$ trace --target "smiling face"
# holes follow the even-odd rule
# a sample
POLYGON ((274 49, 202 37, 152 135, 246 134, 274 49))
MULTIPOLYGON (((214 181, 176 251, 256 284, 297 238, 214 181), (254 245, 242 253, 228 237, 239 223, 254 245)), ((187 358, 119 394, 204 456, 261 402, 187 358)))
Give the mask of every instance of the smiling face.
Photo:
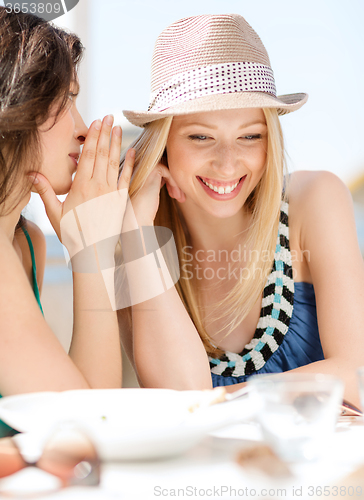
POLYGON ((167 142, 167 154, 170 173, 180 188, 185 193, 186 201, 179 206, 187 219, 189 214, 196 214, 196 210, 204 212, 219 218, 231 217, 238 213, 264 173, 268 140, 266 120, 262 109, 247 109, 213 111, 174 117, 167 142))
POLYGON ((76 172, 78 160, 80 153, 80 148, 84 141, 88 130, 76 107, 76 93, 70 92, 70 104, 63 110, 54 123, 56 110, 56 105, 50 116, 40 128, 39 131, 42 155, 42 164, 40 171, 49 181, 57 195, 69 193, 72 182, 72 175, 76 172))

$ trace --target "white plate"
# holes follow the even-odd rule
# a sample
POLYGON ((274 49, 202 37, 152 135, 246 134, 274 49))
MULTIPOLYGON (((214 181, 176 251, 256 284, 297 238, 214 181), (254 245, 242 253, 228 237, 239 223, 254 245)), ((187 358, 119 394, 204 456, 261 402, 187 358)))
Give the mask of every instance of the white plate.
POLYGON ((253 404, 247 398, 199 409, 191 413, 191 407, 206 398, 206 391, 176 391, 164 389, 109 389, 105 390, 86 390, 68 391, 61 393, 51 392, 30 394, 6 397, 0 400, 0 418, 17 430, 45 436, 61 421, 74 421, 88 432, 94 441, 103 460, 115 460, 146 459, 176 455, 182 453, 194 445, 211 431, 230 424, 235 424, 252 416, 254 412, 253 404))

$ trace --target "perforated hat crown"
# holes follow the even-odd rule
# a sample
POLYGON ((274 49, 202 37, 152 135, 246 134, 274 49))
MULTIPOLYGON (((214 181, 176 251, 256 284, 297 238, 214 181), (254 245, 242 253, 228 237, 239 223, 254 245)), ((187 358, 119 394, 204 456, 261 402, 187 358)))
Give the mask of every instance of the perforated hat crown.
POLYGON ((252 107, 264 107, 277 108, 279 114, 284 114, 300 108, 307 101, 308 95, 303 93, 285 95, 277 97, 273 72, 267 52, 260 38, 242 16, 234 14, 206 15, 184 18, 167 27, 159 36, 156 42, 152 62, 151 87, 151 96, 148 111, 124 111, 124 115, 131 123, 140 126, 163 117, 222 109, 232 109, 252 107))

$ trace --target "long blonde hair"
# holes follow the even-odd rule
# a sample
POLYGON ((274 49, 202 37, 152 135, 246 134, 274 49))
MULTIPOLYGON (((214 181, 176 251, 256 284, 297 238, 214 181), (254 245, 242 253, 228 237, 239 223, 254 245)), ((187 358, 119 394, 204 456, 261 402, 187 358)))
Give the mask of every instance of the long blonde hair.
MULTIPOLYGON (((233 331, 245 318, 261 295, 273 263, 277 236, 285 166, 284 157, 283 135, 276 109, 264 108, 268 131, 268 144, 266 166, 263 176, 245 204, 251 213, 251 222, 244 245, 248 248, 253 248, 256 258, 249 261, 245 269, 249 278, 244 279, 244 285, 238 280, 226 297, 217 304, 218 318, 226 320, 227 335, 233 331)), ((135 166, 136 172, 131 183, 129 192, 131 200, 138 192, 151 172, 162 159, 173 117, 168 117, 146 125, 140 136, 131 146, 136 150, 135 166)), ((186 268, 181 266, 181 275, 176 287, 181 299, 197 329, 208 354, 214 357, 220 356, 223 351, 213 345, 211 338, 208 334, 205 327, 198 294, 197 284, 194 278, 188 278, 186 268)), ((165 186, 161 190, 159 207, 154 225, 168 227, 173 231, 180 263, 183 261, 183 249, 191 244, 186 226, 178 208, 177 200, 171 199, 165 186)))

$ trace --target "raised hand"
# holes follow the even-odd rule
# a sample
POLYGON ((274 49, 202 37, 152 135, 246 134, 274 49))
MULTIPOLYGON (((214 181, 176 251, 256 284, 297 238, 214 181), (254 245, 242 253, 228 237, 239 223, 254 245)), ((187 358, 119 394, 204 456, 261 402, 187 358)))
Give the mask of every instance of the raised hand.
POLYGON ((144 226, 153 225, 156 214, 158 210, 160 190, 165 183, 170 196, 181 203, 185 201, 185 195, 181 189, 177 185, 170 173, 169 169, 160 162, 155 169, 150 173, 143 186, 135 197, 133 198, 132 203, 133 209, 139 226, 144 226))
POLYGON ((48 217, 59 238, 73 255, 80 249, 80 241, 79 230, 81 229, 86 241, 86 245, 114 235, 120 230, 127 198, 127 192, 133 167, 134 150, 130 150, 127 155, 123 171, 118 182, 118 171, 121 147, 122 133, 120 126, 112 128, 114 118, 109 114, 103 121, 97 120, 92 124, 88 133, 78 165, 77 172, 68 195, 63 203, 58 200, 52 187, 46 178, 40 173, 30 174, 34 187, 43 200, 48 217), (73 214, 74 210, 76 211, 77 221, 73 214))

